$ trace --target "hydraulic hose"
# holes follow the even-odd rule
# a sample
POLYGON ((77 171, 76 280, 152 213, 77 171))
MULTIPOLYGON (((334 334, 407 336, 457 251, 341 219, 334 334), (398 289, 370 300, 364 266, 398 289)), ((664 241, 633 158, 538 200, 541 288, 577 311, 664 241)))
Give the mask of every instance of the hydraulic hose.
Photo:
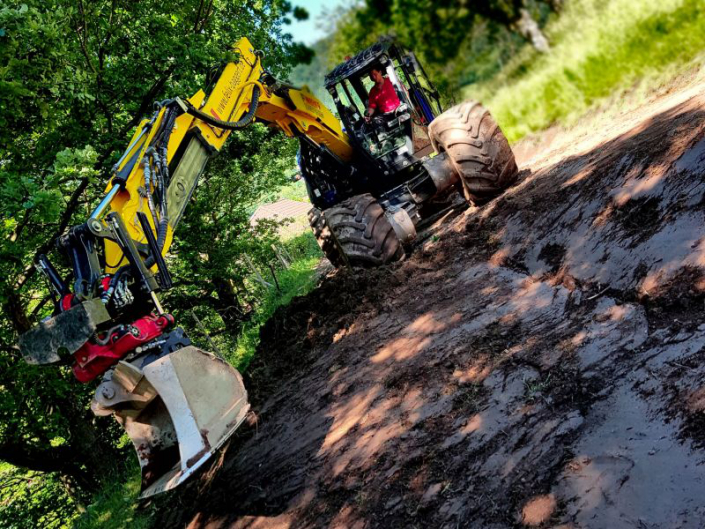
POLYGON ((103 292, 102 296, 102 301, 107 304, 111 299, 117 285, 118 281, 120 281, 124 275, 130 271, 130 265, 124 265, 118 269, 113 276, 110 281, 107 290, 103 292))
MULTIPOLYGON (((177 115, 173 109, 168 109, 157 133, 155 144, 146 151, 145 171, 146 189, 147 198, 157 233, 157 246, 161 252, 166 241, 168 221, 166 187, 169 176, 167 160, 167 148, 177 115), (155 188, 156 197, 159 201, 159 216, 157 217, 152 199, 152 195, 149 191, 149 175, 155 188), (155 168, 154 174, 150 175, 149 168, 149 159, 154 160, 155 168)), ((149 256, 144 263, 148 268, 154 265, 156 260, 153 256, 149 256)), ((162 106, 172 103, 172 99, 159 104, 162 106)))
MULTIPOLYGON (((157 231, 158 234, 157 239, 157 245, 160 253, 164 247, 165 242, 167 233, 168 219, 166 213, 166 209, 164 209, 164 212, 161 217, 157 231)), ((151 267, 156 261, 152 255, 145 261, 145 266, 151 267)))
POLYGON ((190 102, 184 101, 186 112, 211 126, 226 130, 236 130, 244 128, 252 122, 255 116, 258 105, 260 93, 259 86, 253 85, 252 99, 248 111, 237 121, 233 122, 221 120, 201 111, 193 106, 190 102))
MULTIPOLYGON (((157 233, 157 245, 160 252, 166 241, 168 223, 166 191, 164 188, 166 184, 164 177, 168 177, 168 167, 166 163, 166 146, 176 118, 176 114, 167 114, 160 125, 160 129, 155 136, 161 145, 150 147, 145 154, 144 166, 146 193, 152 209, 153 207, 149 190, 150 183, 159 189, 160 215, 159 221, 155 226, 157 233), (156 158, 155 166, 161 169, 152 173, 149 164, 150 158, 156 158)), ((232 122, 221 120, 203 112, 196 108, 188 101, 179 102, 181 107, 189 114, 214 127, 226 130, 236 130, 244 128, 252 122, 255 116, 261 91, 259 86, 254 85, 249 110, 237 121, 232 122)), ((118 282, 130 269, 130 265, 125 265, 116 271, 102 297, 105 303, 109 301, 113 294, 118 282)), ((155 264, 156 260, 151 254, 144 262, 145 266, 149 268, 155 264)), ((161 102, 160 107, 172 101, 161 102)), ((144 127, 143 133, 148 128, 144 127)), ((152 210, 153 217, 155 212, 152 210)))

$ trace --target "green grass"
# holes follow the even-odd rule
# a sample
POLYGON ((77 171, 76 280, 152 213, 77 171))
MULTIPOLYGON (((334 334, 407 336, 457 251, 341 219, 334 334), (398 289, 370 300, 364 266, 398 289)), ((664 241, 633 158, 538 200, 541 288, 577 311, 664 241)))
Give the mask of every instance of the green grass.
POLYGON ((76 519, 73 525, 73 529, 91 529, 95 528, 108 529, 147 529, 152 526, 152 519, 153 511, 148 508, 139 509, 137 500, 140 490, 140 474, 136 465, 130 470, 128 476, 115 479, 112 485, 105 488, 96 496, 91 504, 87 507, 86 512, 76 519))
POLYGON ((309 202, 305 181, 301 179, 284 186, 280 189, 275 200, 288 199, 303 202, 309 202))
MULTIPOLYGON (((273 191, 264 196, 260 202, 260 204, 272 203, 284 199, 288 199, 303 202, 309 202, 305 181, 302 178, 297 181, 293 181, 283 186, 275 191, 273 191)), ((292 173, 298 173, 298 167, 295 166, 292 170, 292 173)), ((253 206, 253 211, 258 206, 253 206)))
POLYGON ((14 467, 8 463, 0 461, 0 527, 11 529, 32 529, 39 527, 50 529, 67 529, 75 517, 77 505, 68 495, 57 474, 37 472, 14 467))
MULTIPOLYGON (((290 268, 277 271, 277 279, 281 290, 274 288, 264 291, 264 295, 252 318, 246 325, 238 338, 236 351, 227 359, 240 370, 245 370, 254 356, 259 342, 259 332, 261 327, 274 313, 278 307, 288 304, 294 297, 304 295, 311 291, 316 285, 316 275, 315 270, 323 256, 312 233, 308 230, 302 234, 285 242, 284 245, 293 258, 290 268)), ((272 281, 272 277, 264 277, 268 281, 272 281)))
POLYGON ((146 529, 152 526, 152 513, 150 509, 138 509, 136 500, 140 490, 140 475, 136 460, 131 460, 131 467, 111 478, 111 484, 95 495, 81 514, 82 507, 78 505, 67 495, 57 476, 53 474, 46 474, 19 469, 0 461, 0 526, 17 529, 44 527, 55 529, 65 529, 69 527, 80 529, 98 528, 105 529, 146 529))
POLYGON ((548 54, 540 55, 527 46, 505 66, 497 76, 490 81, 467 86, 463 90, 463 97, 481 100, 490 109, 511 142, 526 135, 558 123, 571 125, 588 110, 609 98, 619 104, 619 98, 638 86, 652 88, 669 80, 685 68, 698 66, 702 61, 705 48, 705 6, 701 0, 573 0, 567 3, 564 12, 545 27, 553 48, 548 54))

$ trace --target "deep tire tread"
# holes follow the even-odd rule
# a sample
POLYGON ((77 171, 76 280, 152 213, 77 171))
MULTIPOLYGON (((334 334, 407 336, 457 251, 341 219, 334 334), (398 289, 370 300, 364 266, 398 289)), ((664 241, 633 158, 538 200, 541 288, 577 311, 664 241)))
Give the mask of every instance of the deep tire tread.
POLYGON ((380 266, 400 259, 404 254, 402 246, 386 217, 383 208, 371 194, 364 194, 347 199, 337 206, 329 209, 324 212, 326 222, 334 236, 338 246, 350 266, 380 266))
POLYGON ((312 208, 308 214, 309 222, 314 235, 321 249, 328 260, 336 267, 342 266, 345 262, 337 242, 326 222, 323 212, 317 208, 312 208))
POLYGON ((429 134, 432 145, 437 152, 445 152, 461 178, 464 192, 468 200, 477 203, 484 202, 500 194, 517 180, 518 170, 514 156, 508 143, 498 124, 494 120, 488 110, 475 101, 467 101, 449 109, 435 119, 429 126, 429 134))

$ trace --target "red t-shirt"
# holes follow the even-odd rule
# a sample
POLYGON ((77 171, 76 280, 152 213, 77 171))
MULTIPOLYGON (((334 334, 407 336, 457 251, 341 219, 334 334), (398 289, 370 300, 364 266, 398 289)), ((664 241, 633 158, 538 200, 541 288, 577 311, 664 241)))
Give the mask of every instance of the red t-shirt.
POLYGON ((393 111, 400 105, 400 101, 396 93, 393 85, 389 79, 386 77, 380 90, 377 85, 373 86, 369 93, 369 102, 368 107, 380 113, 385 113, 393 111))

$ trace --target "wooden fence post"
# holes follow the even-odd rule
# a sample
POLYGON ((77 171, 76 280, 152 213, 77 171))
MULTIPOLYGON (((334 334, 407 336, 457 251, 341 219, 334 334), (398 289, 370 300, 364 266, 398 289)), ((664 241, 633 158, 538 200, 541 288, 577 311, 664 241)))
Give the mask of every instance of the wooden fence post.
POLYGON ((288 269, 290 266, 290 264, 285 258, 282 251, 274 244, 270 244, 277 257, 282 263, 285 269, 288 269))
POLYGON ((225 358, 219 349, 213 341, 205 328, 200 320, 192 309, 191 314, 201 332, 205 335, 209 344, 213 349, 216 355, 223 360, 225 360, 225 358))
POLYGON ((243 254, 244 257, 249 267, 255 276, 255 279, 264 286, 268 288, 272 288, 273 286, 272 284, 264 280, 264 279, 259 272, 255 266, 251 259, 247 254, 243 254))

